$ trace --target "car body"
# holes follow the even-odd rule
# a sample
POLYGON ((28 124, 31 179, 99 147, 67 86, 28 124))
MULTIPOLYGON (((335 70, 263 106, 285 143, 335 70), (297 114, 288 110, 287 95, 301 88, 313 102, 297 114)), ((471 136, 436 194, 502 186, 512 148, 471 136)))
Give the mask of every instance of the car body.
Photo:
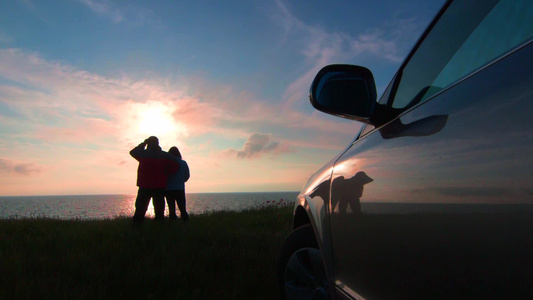
POLYGON ((294 231, 288 236, 279 254, 278 280, 284 299, 465 299, 480 298, 533 299, 533 3, 529 1, 447 1, 414 47, 378 101, 372 72, 365 68, 349 65, 329 65, 320 71, 311 86, 310 101, 315 108, 324 112, 365 123, 351 144, 313 175, 297 197, 293 222, 294 231))

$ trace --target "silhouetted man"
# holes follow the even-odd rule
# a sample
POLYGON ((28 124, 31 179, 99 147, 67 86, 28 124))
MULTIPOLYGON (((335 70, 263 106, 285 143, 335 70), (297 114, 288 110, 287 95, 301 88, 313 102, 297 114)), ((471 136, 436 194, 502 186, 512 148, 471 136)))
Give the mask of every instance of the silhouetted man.
POLYGON ((134 158, 139 161, 137 176, 137 185, 139 188, 135 206, 136 210, 133 219, 133 223, 142 223, 150 201, 153 198, 153 202, 156 220, 163 220, 164 216, 165 198, 164 200, 165 188, 167 184, 167 176, 177 171, 180 165, 173 158, 170 154, 161 150, 157 137, 151 136, 142 143, 130 151, 130 155, 134 158))

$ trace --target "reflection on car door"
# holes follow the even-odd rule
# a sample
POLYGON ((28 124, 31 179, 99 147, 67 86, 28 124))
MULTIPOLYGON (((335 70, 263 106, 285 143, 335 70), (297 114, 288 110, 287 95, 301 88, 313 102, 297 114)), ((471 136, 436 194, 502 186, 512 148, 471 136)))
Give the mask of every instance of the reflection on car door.
POLYGON ((383 298, 396 298, 401 295, 411 299, 440 295, 453 296, 503 294, 519 296, 531 289, 533 261, 530 255, 533 251, 531 192, 527 188, 533 177, 528 167, 532 165, 533 142, 531 138, 530 113, 533 108, 533 97, 531 89, 533 74, 531 69, 533 53, 533 45, 529 45, 464 81, 399 118, 400 123, 410 128, 414 135, 409 135, 394 128, 394 122, 368 135, 355 143, 337 162, 333 172, 330 211, 336 285, 355 291, 362 296, 371 295, 383 298), (426 121, 436 116, 438 121, 426 121), (398 137, 393 137, 395 131, 400 133, 398 137), (502 282, 513 286, 501 286, 502 282))
MULTIPOLYGON (((399 117, 362 137, 336 162, 332 176, 330 209, 331 231, 336 286, 349 294, 382 299, 397 298, 462 298, 503 295, 509 298, 522 298, 531 294, 533 278, 533 238, 531 234, 533 229, 531 191, 527 188, 533 180, 533 173, 527 168, 533 164, 530 113, 533 109, 533 70, 533 47, 529 15, 533 5, 524 2, 521 10, 510 5, 519 2, 503 1, 490 3, 487 8, 465 39, 441 66, 441 72, 436 72, 418 89, 406 81, 417 77, 406 72, 416 72, 415 64, 406 65, 396 96, 389 104, 396 109, 406 109, 399 117), (480 47, 477 43, 501 16, 507 16, 514 11, 521 11, 524 19, 515 21, 521 35, 505 47, 484 57, 483 53, 470 53, 480 47), (465 68, 464 61, 473 54, 482 58, 465 68), (402 84, 410 86, 402 90, 402 84)), ((448 10, 465 10, 453 3, 448 10)), ((411 62, 418 60, 415 52, 411 62)), ((423 45, 418 49, 432 49, 423 45)))

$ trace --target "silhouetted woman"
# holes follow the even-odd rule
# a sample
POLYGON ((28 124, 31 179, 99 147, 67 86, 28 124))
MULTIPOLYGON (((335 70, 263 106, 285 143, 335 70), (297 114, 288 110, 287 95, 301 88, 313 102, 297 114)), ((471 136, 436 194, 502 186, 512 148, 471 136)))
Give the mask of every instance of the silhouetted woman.
POLYGON ((165 192, 166 199, 169 209, 169 220, 177 220, 176 209, 175 204, 177 203, 178 207, 180 211, 181 218, 184 222, 189 220, 189 216, 186 210, 185 183, 189 178, 190 174, 189 169, 187 163, 183 160, 180 152, 177 147, 173 146, 168 151, 180 165, 178 172, 175 173, 169 176, 167 181, 166 194, 165 192))

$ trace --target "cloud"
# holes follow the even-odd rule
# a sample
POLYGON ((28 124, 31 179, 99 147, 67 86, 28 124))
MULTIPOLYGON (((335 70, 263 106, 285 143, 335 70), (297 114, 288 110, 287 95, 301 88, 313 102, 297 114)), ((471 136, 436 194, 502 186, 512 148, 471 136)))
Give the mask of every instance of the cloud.
POLYGON ((426 24, 420 24, 417 19, 412 17, 404 18, 398 15, 392 16, 390 21, 385 23, 380 27, 370 28, 355 34, 338 31, 328 31, 322 27, 310 25, 303 20, 298 19, 290 10, 285 1, 277 0, 276 4, 278 8, 277 12, 273 17, 276 24, 280 24, 286 37, 282 40, 286 42, 295 41, 301 44, 302 53, 308 61, 320 65, 324 65, 340 59, 352 60, 367 55, 379 60, 384 59, 390 62, 397 63, 402 61, 405 53, 409 50, 416 37, 416 33, 420 33, 426 24), (306 39, 296 38, 303 35, 306 39))
POLYGON ((402 57, 398 55, 399 50, 404 50, 402 41, 407 37, 411 36, 413 32, 418 29, 414 24, 414 19, 399 19, 389 24, 383 25, 383 28, 372 28, 354 35, 344 32, 330 32, 321 27, 310 25, 299 19, 292 13, 284 1, 278 0, 276 2, 278 10, 274 17, 276 24, 281 24, 285 38, 283 39, 286 43, 295 41, 301 44, 301 53, 307 60, 315 65, 321 66, 339 60, 352 60, 357 57, 367 55, 397 63, 401 61, 402 57), (306 39, 296 38, 300 36, 305 36, 306 39), (398 26, 401 26, 401 30, 397 30, 398 26))
POLYGON ((100 139, 110 134, 110 132, 116 132, 117 130, 116 126, 106 121, 97 119, 85 118, 68 127, 42 126, 37 129, 33 135, 35 138, 46 141, 63 142, 88 143, 98 144, 100 139))
POLYGON ((81 3, 88 7, 92 11, 102 18, 106 18, 117 24, 126 25, 129 27, 141 27, 147 25, 157 28, 164 28, 163 22, 161 20, 150 6, 146 7, 141 3, 132 3, 131 1, 127 1, 123 4, 118 1, 98 0, 77 0, 81 3))
POLYGON ((183 98, 175 100, 172 104, 175 109, 172 115, 176 122, 179 122, 185 124, 194 124, 194 126, 190 128, 190 134, 199 134, 213 131, 217 126, 218 121, 224 119, 225 114, 224 110, 217 106, 196 98, 183 98))
POLYGON ((306 63, 301 66, 301 75, 290 84, 285 92, 284 98, 286 108, 294 106, 298 103, 302 103, 307 95, 306 93, 316 73, 324 66, 340 62, 351 63, 356 61, 362 64, 370 66, 373 62, 386 63, 397 65, 402 62, 418 34, 422 31, 423 27, 416 18, 402 18, 395 15, 390 22, 384 24, 380 27, 372 28, 356 33, 351 33, 336 31, 329 31, 322 27, 310 25, 303 20, 298 19, 290 10, 285 1, 276 0, 277 11, 273 17, 275 23, 281 25, 283 32, 282 43, 298 43, 298 46, 283 46, 287 48, 302 49, 300 54, 306 63))
POLYGON ((18 49, 0 49, 0 78, 8 79, 0 85, 0 107, 10 108, 2 113, 11 117, 16 116, 25 122, 19 128, 25 128, 25 137, 36 137, 44 141, 63 141, 80 142, 109 137, 124 141, 128 141, 140 138, 136 125, 140 122, 141 114, 151 106, 171 109, 171 104, 187 98, 180 87, 168 87, 154 80, 136 81, 128 78, 112 79, 76 69, 70 66, 55 62, 47 61, 38 54, 25 52, 18 49))
MULTIPOLYGON (((285 109, 239 87, 213 83, 198 77, 161 78, 151 72, 149 79, 133 79, 127 74, 113 78, 77 69, 70 65, 45 59, 40 54, 17 49, 0 49, 0 92, 0 109, 4 108, 0 118, 0 127, 7 129, 0 132, 0 152, 13 163, 2 162, 2 173, 35 174, 41 170, 38 165, 23 163, 35 158, 34 153, 38 153, 38 159, 61 169, 46 171, 57 175, 46 180, 55 186, 71 178, 63 178, 64 174, 80 174, 76 177, 98 173, 96 166, 109 169, 105 175, 114 180, 128 182, 135 173, 134 165, 127 154, 129 150, 147 137, 140 127, 150 111, 164 111, 161 115, 172 122, 172 130, 163 136, 157 134, 165 150, 172 145, 178 145, 196 173, 201 174, 195 188, 214 189, 203 182, 217 176, 209 175, 217 168, 217 175, 226 173, 238 164, 245 170, 253 162, 261 171, 248 178, 251 182, 263 180, 276 162, 280 171, 290 167, 285 163, 306 160, 304 164, 298 165, 299 179, 303 178, 331 155, 343 149, 357 131, 353 122, 344 123, 341 119, 293 108, 285 109), (317 154, 309 154, 312 149, 324 150, 317 154), (103 157, 112 157, 105 163, 101 162, 103 157), (284 159, 271 159, 282 154, 284 159), (276 138, 262 132, 272 132, 276 138), (221 158, 232 158, 221 163, 221 158), (240 141, 247 141, 238 147, 240 141), (123 169, 131 169, 131 174, 123 169)), ((228 182, 238 182, 241 178, 237 172, 227 178, 228 182)), ((17 182, 30 181, 32 177, 17 176, 17 182)), ((217 190, 223 190, 225 185, 221 185, 217 190)), ((127 182, 122 185, 127 190, 127 182)))
POLYGON ((43 170, 41 168, 33 163, 25 163, 17 162, 4 158, 0 158, 0 173, 12 174, 19 175, 27 176, 37 174, 43 170))
POLYGON ((384 58, 390 62, 399 63, 403 60, 403 56, 399 55, 399 51, 398 40, 387 38, 382 30, 375 29, 371 31, 364 33, 349 41, 349 49, 353 54, 355 56, 361 56, 367 54, 384 58))
POLYGON ((267 134, 253 133, 247 140, 241 150, 230 149, 226 152, 228 155, 242 159, 249 159, 260 158, 264 154, 271 154, 275 155, 289 151, 288 147, 279 143, 280 142, 271 141, 271 135, 267 134))
POLYGON ((0 49, 0 73, 0 78, 7 78, 0 86, 0 101, 13 112, 21 115, 17 118, 0 117, 0 127, 14 129, 0 133, 0 151, 5 156, 22 162, 30 160, 31 150, 39 144, 40 161, 52 161, 54 166, 63 166, 64 173, 73 173, 82 167, 71 161, 82 162, 83 168, 98 164, 103 154, 118 158, 109 162, 119 173, 109 172, 117 177, 128 176, 122 168, 131 168, 133 164, 118 164, 124 160, 130 163, 128 151, 148 136, 139 127, 145 113, 156 107, 168 112, 168 118, 174 122, 174 129, 165 135, 157 134, 165 150, 174 145, 178 145, 196 172, 218 168, 232 169, 232 164, 215 165, 223 157, 234 163, 241 163, 245 169, 250 163, 261 164, 264 170, 272 166, 273 158, 282 157, 281 161, 302 161, 314 149, 321 149, 320 153, 312 157, 313 164, 302 166, 302 174, 312 172, 303 168, 313 169, 346 146, 357 132, 357 124, 318 113, 310 114, 304 110, 294 109, 283 109, 251 93, 229 85, 215 85, 199 77, 159 78, 151 74, 151 79, 135 80, 125 75, 120 78, 111 78, 80 70, 63 63, 46 60, 38 54, 15 49, 0 49), (18 142, 1 144, 1 140, 18 142), (83 154, 87 156, 80 160, 76 157, 83 154), (260 134, 266 131, 274 134, 260 134), (212 164, 202 164, 208 160, 212 164))
POLYGON ((110 18, 113 22, 118 23, 124 20, 124 16, 123 15, 119 10, 112 7, 110 5, 107 1, 85 0, 79 0, 79 1, 87 6, 92 10, 98 14, 98 15, 110 18))

